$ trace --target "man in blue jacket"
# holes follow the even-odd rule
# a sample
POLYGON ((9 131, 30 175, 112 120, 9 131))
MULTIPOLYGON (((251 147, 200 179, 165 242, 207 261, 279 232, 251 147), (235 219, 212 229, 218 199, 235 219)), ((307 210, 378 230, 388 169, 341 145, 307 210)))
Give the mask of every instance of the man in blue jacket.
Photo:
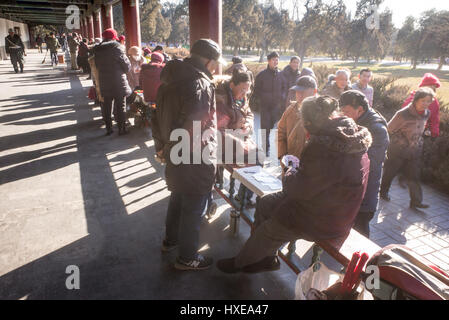
POLYGON ((354 229, 358 231, 368 238, 370 234, 369 224, 378 208, 379 197, 379 193, 383 167, 389 142, 389 138, 386 120, 377 112, 369 106, 369 101, 363 93, 355 90, 350 90, 343 93, 340 99, 340 107, 346 116, 350 117, 359 125, 367 128, 371 133, 373 142, 368 151, 368 155, 370 160, 370 167, 369 178, 366 192, 358 214, 354 224, 354 229))

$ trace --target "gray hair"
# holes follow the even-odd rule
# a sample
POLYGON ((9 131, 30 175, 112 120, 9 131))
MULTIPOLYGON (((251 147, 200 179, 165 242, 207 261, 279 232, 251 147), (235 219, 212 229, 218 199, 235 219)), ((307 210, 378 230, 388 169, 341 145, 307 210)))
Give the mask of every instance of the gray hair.
POLYGON ((350 75, 348 71, 343 69, 338 70, 335 74, 336 78, 337 77, 341 74, 345 74, 347 79, 349 80, 350 79, 350 75))

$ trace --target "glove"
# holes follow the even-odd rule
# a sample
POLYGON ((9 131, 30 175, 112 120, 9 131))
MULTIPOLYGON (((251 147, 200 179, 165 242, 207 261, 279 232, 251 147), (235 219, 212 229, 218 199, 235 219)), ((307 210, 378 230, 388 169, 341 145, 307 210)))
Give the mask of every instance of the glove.
POLYGON ((282 159, 281 161, 285 167, 299 168, 300 164, 300 160, 295 156, 291 155, 285 155, 282 159))

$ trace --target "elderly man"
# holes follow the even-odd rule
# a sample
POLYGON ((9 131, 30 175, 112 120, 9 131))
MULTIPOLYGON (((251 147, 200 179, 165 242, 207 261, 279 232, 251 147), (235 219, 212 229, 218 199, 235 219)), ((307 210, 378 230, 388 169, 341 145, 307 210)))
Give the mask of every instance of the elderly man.
POLYGON ((80 44, 79 39, 78 41, 78 36, 76 32, 73 32, 71 37, 69 38, 68 43, 70 53, 71 61, 71 69, 74 70, 78 70, 77 59, 77 54, 78 48, 80 44))
POLYGON ((378 208, 380 186, 381 182, 383 165, 385 160, 387 150, 389 143, 389 138, 386 120, 377 112, 369 106, 369 102, 363 93, 355 90, 350 90, 343 93, 340 99, 340 108, 345 115, 351 118, 359 125, 367 128, 372 136, 372 144, 368 151, 370 162, 369 178, 366 192, 354 225, 355 229, 368 238, 370 234, 369 222, 373 217, 378 208))
POLYGON ((306 133, 302 122, 301 111, 300 111, 303 100, 308 97, 316 95, 317 91, 317 84, 314 78, 310 76, 303 76, 297 80, 296 85, 289 90, 296 94, 296 101, 292 102, 282 116, 278 124, 278 158, 281 159, 286 155, 292 155, 300 159, 302 151, 305 145, 306 139, 306 133))
POLYGON ((336 71, 336 76, 334 81, 333 81, 328 85, 324 88, 322 94, 330 96, 338 100, 343 92, 344 92, 350 89, 348 85, 350 78, 350 76, 349 71, 343 69, 336 71))
POLYGON ((5 49, 6 53, 10 55, 11 62, 13 66, 15 73, 19 73, 19 65, 20 67, 20 72, 23 73, 23 66, 24 62, 23 55, 27 56, 21 39, 19 35, 15 34, 13 29, 10 28, 8 31, 9 35, 5 39, 5 49))
POLYGON ((289 90, 286 94, 287 97, 285 106, 288 107, 294 99, 295 97, 295 92, 288 89, 295 85, 297 80, 299 79, 301 75, 300 74, 299 67, 301 59, 297 56, 293 56, 290 60, 290 63, 283 69, 282 74, 284 76, 286 83, 286 89, 289 90))
POLYGON ((374 106, 373 105, 373 98, 374 90, 369 84, 372 79, 372 71, 368 68, 366 69, 362 69, 359 74, 359 79, 356 83, 352 84, 352 89, 357 90, 361 92, 365 95, 369 102, 370 107, 374 106))

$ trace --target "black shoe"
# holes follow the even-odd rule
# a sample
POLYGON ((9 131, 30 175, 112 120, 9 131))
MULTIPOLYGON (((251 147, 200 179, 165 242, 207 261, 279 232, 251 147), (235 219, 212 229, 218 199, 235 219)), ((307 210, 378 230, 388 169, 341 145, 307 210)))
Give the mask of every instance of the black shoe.
POLYGON ((232 273, 237 273, 242 271, 242 269, 240 268, 235 267, 235 258, 229 258, 227 259, 222 259, 218 261, 217 261, 216 265, 219 270, 225 273, 234 274, 232 273))
POLYGON ((246 273, 258 273, 262 272, 275 271, 280 269, 280 264, 279 259, 275 256, 269 256, 256 263, 246 266, 242 268, 242 271, 246 273))
POLYGON ((388 193, 380 193, 380 198, 382 198, 384 200, 389 202, 390 200, 391 202, 391 199, 388 193))
POLYGON ((189 261, 185 261, 179 257, 176 259, 175 268, 179 270, 202 270, 209 269, 213 264, 213 259, 211 258, 200 255, 198 255, 197 258, 189 261))
POLYGON ((421 203, 417 204, 413 203, 410 203, 410 208, 413 209, 426 209, 430 207, 429 205, 421 203))
POLYGON ((20 73, 23 73, 23 69, 22 70, 21 68, 20 73))
POLYGON ((119 134, 118 132, 119 136, 125 135, 130 133, 129 132, 126 128, 125 128, 121 129, 119 129, 119 134))
POLYGON ((114 131, 111 129, 112 130, 107 130, 106 136, 110 136, 114 131))
POLYGON ((17 69, 13 70, 16 72, 14 73, 18 73, 18 70, 17 69))
POLYGON ((218 207, 216 202, 212 201, 208 209, 207 210, 206 215, 209 217, 213 217, 215 215, 217 208, 218 207))

